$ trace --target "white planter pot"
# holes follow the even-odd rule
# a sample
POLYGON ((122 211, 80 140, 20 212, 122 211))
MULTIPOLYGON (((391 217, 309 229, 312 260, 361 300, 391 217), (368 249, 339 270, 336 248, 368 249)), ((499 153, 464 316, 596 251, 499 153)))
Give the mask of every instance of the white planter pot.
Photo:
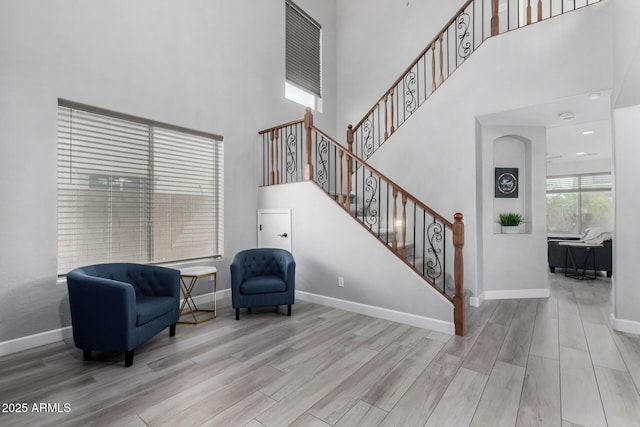
POLYGON ((505 234, 519 234, 520 232, 520 227, 518 226, 502 226, 501 229, 502 233, 505 234))

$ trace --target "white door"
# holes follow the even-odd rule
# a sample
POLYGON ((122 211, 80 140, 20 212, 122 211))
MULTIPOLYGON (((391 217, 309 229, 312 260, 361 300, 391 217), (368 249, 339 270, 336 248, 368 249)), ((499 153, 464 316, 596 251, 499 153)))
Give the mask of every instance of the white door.
POLYGON ((263 248, 271 247, 285 249, 291 252, 291 209, 262 209, 258 211, 257 225, 258 223, 258 247, 263 248))

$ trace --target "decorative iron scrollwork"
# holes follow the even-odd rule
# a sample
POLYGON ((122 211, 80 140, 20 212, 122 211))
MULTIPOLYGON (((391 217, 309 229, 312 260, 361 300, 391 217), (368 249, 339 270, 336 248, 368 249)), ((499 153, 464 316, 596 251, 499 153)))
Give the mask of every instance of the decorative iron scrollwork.
POLYGON ((286 166, 287 174, 292 175, 296 174, 297 166, 296 158, 297 154, 297 137, 295 133, 290 133, 287 135, 286 150, 286 166))
POLYGON ((437 222, 432 222, 427 228, 427 239, 429 243, 428 253, 433 255, 426 263, 426 270, 425 272, 426 276, 433 280, 434 282, 443 275, 442 262, 441 264, 440 255, 442 254, 442 250, 441 246, 443 241, 443 225, 437 222))
POLYGON ((460 32, 458 34, 459 43, 458 46, 458 55, 464 59, 471 54, 471 45, 469 28, 471 20, 470 16, 465 12, 458 17, 457 22, 457 27, 460 32))
POLYGON ((405 99, 405 111, 410 114, 414 112, 417 107, 416 91, 416 87, 417 83, 416 74, 414 71, 410 71, 404 78, 404 84, 405 94, 408 99, 405 99))
POLYGON ((367 118, 362 125, 362 144, 363 156, 366 158, 372 154, 374 150, 374 145, 372 131, 373 125, 372 127, 371 119, 367 118))
POLYGON ((321 138, 316 147, 317 149, 317 182, 323 189, 328 183, 329 174, 327 167, 329 147, 329 142, 325 138, 321 138))
POLYGON ((365 179, 365 217, 364 219, 367 225, 371 226, 375 225, 378 221, 378 210, 377 206, 378 200, 376 197, 376 193, 378 188, 378 178, 373 176, 372 173, 367 177, 365 179))

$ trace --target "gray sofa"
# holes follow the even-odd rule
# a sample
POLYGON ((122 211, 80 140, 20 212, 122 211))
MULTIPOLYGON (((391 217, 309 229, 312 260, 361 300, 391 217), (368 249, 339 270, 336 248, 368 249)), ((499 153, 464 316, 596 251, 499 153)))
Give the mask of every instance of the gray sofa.
MULTIPOLYGON (((559 243, 567 240, 552 239, 548 239, 548 263, 551 272, 555 272, 555 268, 573 268, 571 261, 567 262, 567 247, 559 245, 559 243)), ((612 277, 612 239, 602 240, 602 247, 589 249, 594 251, 595 265, 595 271, 605 271, 608 277, 612 277)), ((582 268, 586 260, 588 253, 586 248, 575 248, 574 246, 571 250, 578 268, 582 268)), ((592 269, 593 265, 590 259, 588 267, 588 271, 592 269)), ((583 239, 574 239, 570 241, 580 241, 583 239)))

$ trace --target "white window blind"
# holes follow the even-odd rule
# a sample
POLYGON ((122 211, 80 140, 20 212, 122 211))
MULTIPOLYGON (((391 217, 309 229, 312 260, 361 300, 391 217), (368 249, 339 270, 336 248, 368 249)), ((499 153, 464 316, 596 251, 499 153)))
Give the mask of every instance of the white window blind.
POLYGON ((301 88, 321 97, 321 26, 291 1, 286 1, 286 79, 301 88))
POLYGON ((144 263, 156 263, 217 256, 222 255, 223 171, 223 149, 221 137, 182 129, 155 122, 61 101, 58 108, 58 275, 78 266, 104 262, 122 261, 144 263))

